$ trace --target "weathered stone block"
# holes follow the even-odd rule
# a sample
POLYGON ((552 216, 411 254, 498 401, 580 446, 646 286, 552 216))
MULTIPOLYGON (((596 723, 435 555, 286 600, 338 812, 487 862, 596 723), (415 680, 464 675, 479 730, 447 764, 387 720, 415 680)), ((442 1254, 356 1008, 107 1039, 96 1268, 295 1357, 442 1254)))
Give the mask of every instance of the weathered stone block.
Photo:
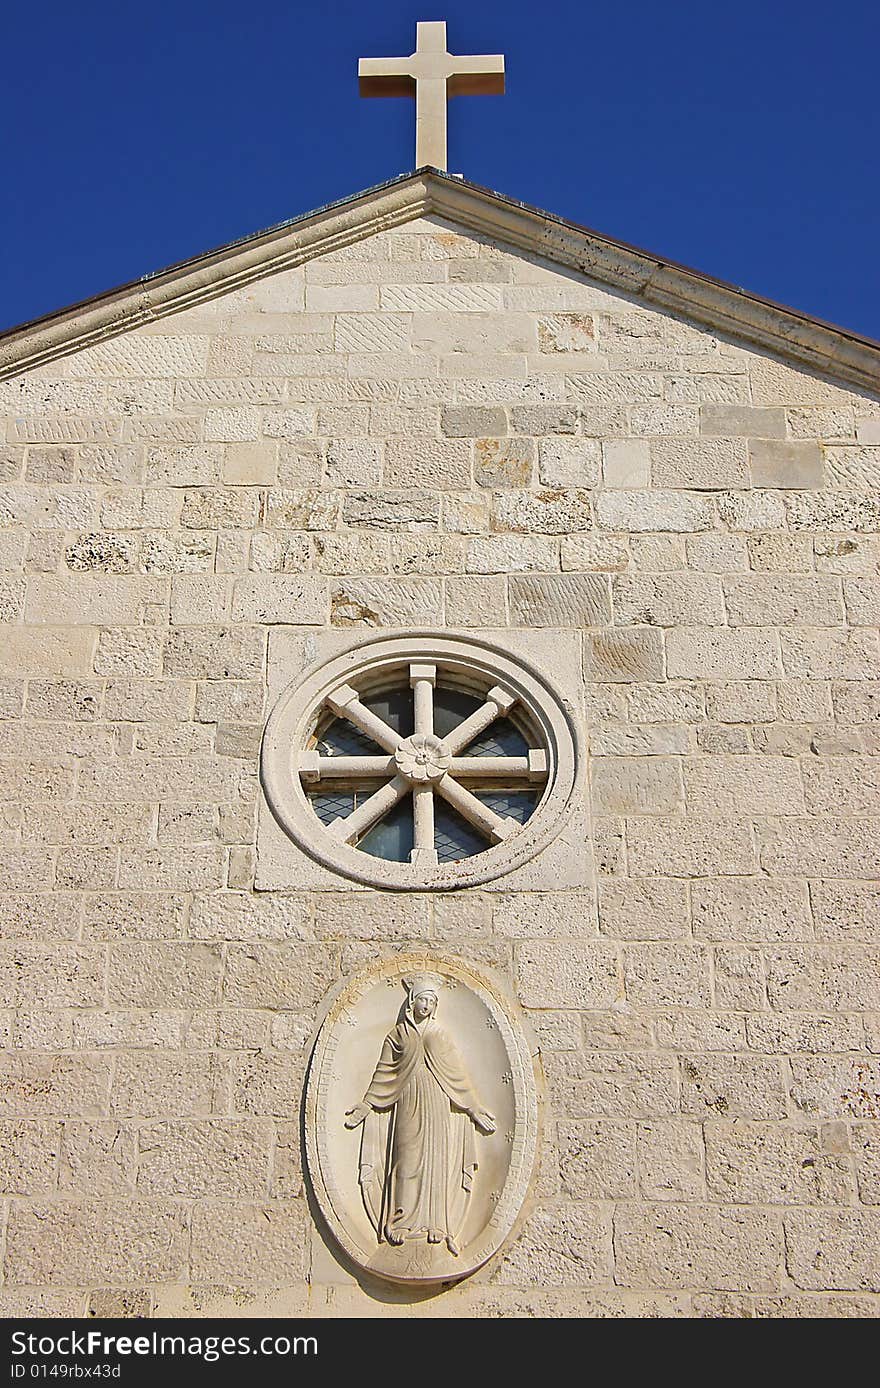
POLYGON ((185 1208, 171 1202, 139 1202, 131 1200, 92 1200, 32 1206, 17 1205, 7 1231, 6 1277, 13 1284, 59 1285, 100 1283, 122 1284, 183 1279, 188 1271, 189 1228, 185 1208))
POLYGON ((516 948, 517 974, 520 995, 524 1005, 534 1007, 588 1008, 610 1006, 623 992, 616 948, 607 943, 596 941, 584 942, 576 939, 565 943, 552 940, 519 943, 516 948))
POLYGON ((609 529, 633 532, 692 532, 711 529, 714 518, 710 501, 699 492, 677 491, 608 490, 601 493, 596 504, 599 524, 609 529))
POLYGON ((782 1233, 779 1221, 763 1213, 744 1210, 728 1211, 711 1206, 666 1205, 621 1208, 615 1220, 618 1279, 623 1285, 773 1290, 778 1284, 782 1250, 782 1233))
POLYGON ((512 577, 509 582, 511 622, 516 625, 552 627, 575 627, 598 626, 610 621, 611 605, 607 578, 599 574, 570 574, 562 575, 512 577))

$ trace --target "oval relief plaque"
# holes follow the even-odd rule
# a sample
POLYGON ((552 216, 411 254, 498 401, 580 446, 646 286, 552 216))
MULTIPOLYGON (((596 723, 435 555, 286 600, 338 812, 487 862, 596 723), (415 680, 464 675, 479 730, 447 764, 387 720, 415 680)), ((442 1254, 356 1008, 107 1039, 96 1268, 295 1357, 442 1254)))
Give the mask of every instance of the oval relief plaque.
POLYGON ((306 1141, 308 1170, 321 1211, 339 1244, 358 1265, 374 1274, 397 1281, 429 1283, 459 1279, 474 1271, 499 1249, 520 1214, 534 1169, 539 1109, 531 1049, 508 1002, 494 984, 466 964, 411 954, 374 965, 337 990, 318 1035, 309 1069, 306 1094, 306 1141))

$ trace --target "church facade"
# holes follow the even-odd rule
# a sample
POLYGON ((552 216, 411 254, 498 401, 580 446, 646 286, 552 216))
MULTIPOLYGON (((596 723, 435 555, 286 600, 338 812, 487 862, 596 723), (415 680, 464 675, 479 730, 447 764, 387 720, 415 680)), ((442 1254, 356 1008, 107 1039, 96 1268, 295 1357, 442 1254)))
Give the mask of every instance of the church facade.
POLYGON ((0 338, 0 921, 3 1315, 874 1316, 880 1299, 880 1022, 877 715, 880 702, 880 346, 431 170, 422 171, 0 338), (363 1155, 378 1132, 386 1166, 363 1155), (404 1271, 394 1244, 419 1246, 404 1271))

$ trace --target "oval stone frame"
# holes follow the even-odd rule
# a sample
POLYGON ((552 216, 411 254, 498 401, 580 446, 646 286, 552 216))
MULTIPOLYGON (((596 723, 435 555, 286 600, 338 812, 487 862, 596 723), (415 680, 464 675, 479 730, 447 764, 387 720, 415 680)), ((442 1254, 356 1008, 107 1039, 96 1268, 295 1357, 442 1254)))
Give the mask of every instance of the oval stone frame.
POLYGON ((428 1285, 453 1282, 472 1274, 496 1254, 517 1224, 529 1192, 537 1158, 540 1111, 536 1045, 526 1037, 515 1007, 495 981, 466 963, 414 952, 379 961, 338 986, 331 995, 311 1053, 305 1088, 304 1121, 307 1171, 317 1204, 332 1234, 349 1258, 363 1271, 395 1283, 428 1285), (483 1182, 474 1212, 475 1224, 456 1258, 442 1247, 415 1241, 408 1249, 379 1244, 362 1207, 358 1179, 359 1134, 344 1128, 344 1113, 359 1101, 372 1074, 385 1035, 394 1023, 404 993, 403 978, 426 971, 441 980, 440 1014, 466 1053, 469 1030, 478 1038, 485 1101, 496 1110, 497 1132, 480 1142, 493 1144, 476 1177, 483 1182), (504 1067, 493 1089, 484 1077, 502 1063, 504 1067))
POLYGON ((322 664, 282 694, 268 718, 261 752, 261 776, 266 799, 275 819, 288 837, 325 867, 359 883, 388 890, 450 890, 489 882, 521 866, 546 848, 563 828, 581 760, 577 724, 571 704, 553 690, 546 676, 533 665, 476 636, 468 639, 427 632, 374 639, 322 664), (375 685, 390 681, 414 661, 430 661, 464 687, 501 683, 515 695, 539 731, 547 753, 549 772, 543 797, 530 819, 510 839, 457 862, 429 866, 383 860, 330 837, 310 807, 293 762, 303 748, 322 702, 337 686, 366 676, 375 685))

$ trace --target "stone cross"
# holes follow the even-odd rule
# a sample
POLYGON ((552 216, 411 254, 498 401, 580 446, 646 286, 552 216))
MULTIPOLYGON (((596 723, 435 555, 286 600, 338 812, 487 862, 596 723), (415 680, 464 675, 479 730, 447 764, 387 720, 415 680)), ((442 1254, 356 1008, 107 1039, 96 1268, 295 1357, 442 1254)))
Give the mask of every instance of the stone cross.
POLYGON ((360 58, 358 70, 360 95, 368 96, 416 96, 416 167, 430 165, 442 170, 447 169, 447 100, 457 94, 504 94, 504 55, 454 56, 447 51, 446 26, 444 22, 417 22, 417 50, 407 58, 360 58))

